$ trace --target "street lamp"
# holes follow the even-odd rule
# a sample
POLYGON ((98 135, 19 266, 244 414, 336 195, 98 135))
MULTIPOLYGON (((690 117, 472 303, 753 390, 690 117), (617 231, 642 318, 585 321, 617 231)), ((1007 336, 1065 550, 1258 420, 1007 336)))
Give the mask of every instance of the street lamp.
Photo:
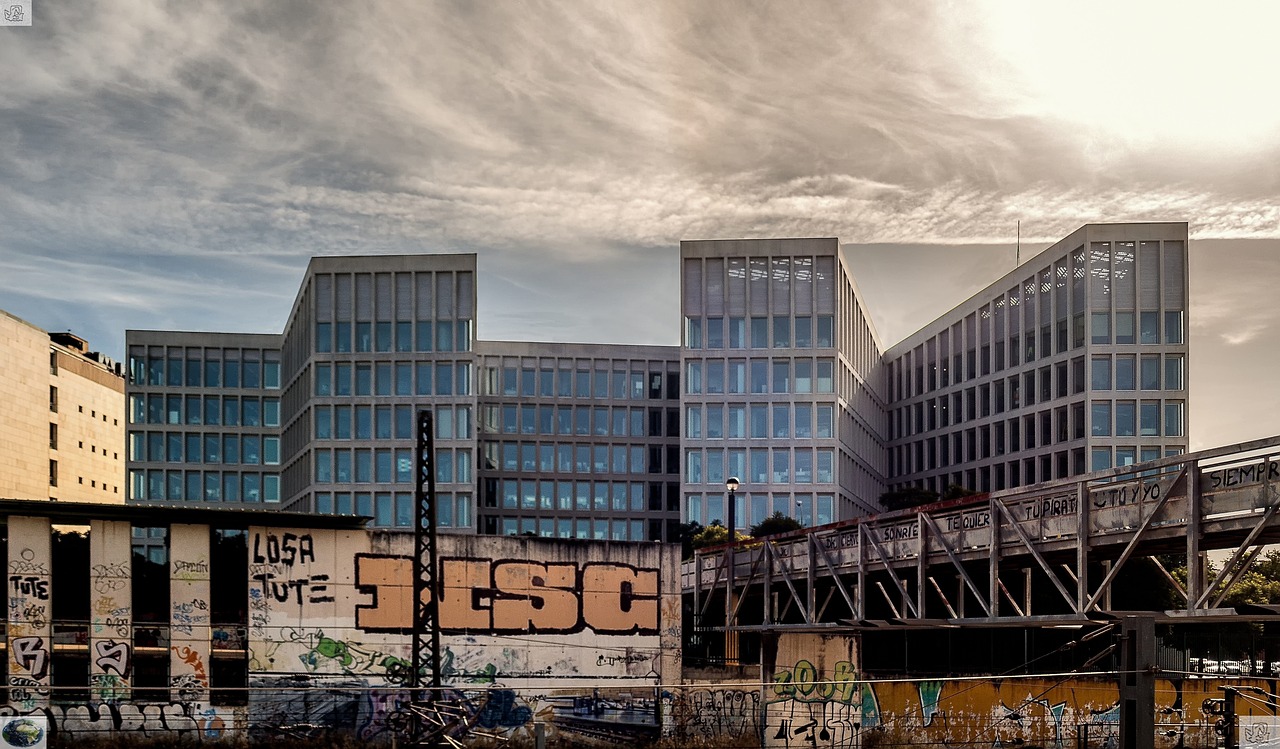
POLYGON ((736 537, 735 533, 736 529, 736 492, 740 485, 739 480, 735 477, 730 477, 726 482, 726 487, 728 491, 728 496, 727 521, 729 534, 728 535, 729 541, 735 541, 736 537))

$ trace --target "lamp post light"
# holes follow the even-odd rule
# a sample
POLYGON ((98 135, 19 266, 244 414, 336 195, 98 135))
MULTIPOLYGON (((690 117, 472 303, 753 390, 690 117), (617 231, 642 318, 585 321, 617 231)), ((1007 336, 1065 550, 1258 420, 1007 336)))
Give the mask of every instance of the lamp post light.
POLYGON ((725 664, 736 666, 738 662, 738 634, 732 628, 734 624, 735 600, 736 596, 734 546, 736 542, 736 492, 741 484, 736 477, 729 477, 725 484, 728 492, 727 524, 729 545, 725 550, 726 582, 725 611, 725 664))
POLYGON ((739 480, 735 477, 730 477, 726 482, 726 486, 728 493, 727 522, 730 542, 736 540, 735 532, 736 530, 736 492, 740 485, 739 480))

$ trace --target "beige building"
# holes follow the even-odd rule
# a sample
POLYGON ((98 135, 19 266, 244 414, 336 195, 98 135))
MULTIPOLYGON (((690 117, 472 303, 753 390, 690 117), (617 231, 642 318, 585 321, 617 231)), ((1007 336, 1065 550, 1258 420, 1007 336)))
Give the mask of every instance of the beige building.
POLYGON ((50 333, 0 310, 0 442, 0 498, 120 503, 124 501, 124 380, 117 364, 88 349, 86 341, 70 333, 50 333))

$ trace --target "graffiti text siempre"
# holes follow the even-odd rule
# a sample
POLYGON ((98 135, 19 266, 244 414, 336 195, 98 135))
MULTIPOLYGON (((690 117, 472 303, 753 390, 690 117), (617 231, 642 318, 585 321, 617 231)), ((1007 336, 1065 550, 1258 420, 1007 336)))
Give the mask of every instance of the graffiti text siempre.
MULTIPOLYGON (((518 633, 571 634, 588 629, 601 634, 659 634, 659 578, 657 569, 641 569, 618 563, 547 563, 527 560, 441 559, 440 583, 443 589, 438 614, 441 631, 448 633, 518 633)), ((359 554, 356 558, 356 585, 362 592, 373 596, 373 604, 357 606, 357 628, 367 631, 406 632, 412 629, 413 571, 411 557, 359 554)))
POLYGON ((1247 484, 1267 482, 1269 483, 1280 482, 1280 461, 1269 459, 1263 462, 1218 470, 1206 474, 1209 489, 1214 490, 1234 487, 1247 484))

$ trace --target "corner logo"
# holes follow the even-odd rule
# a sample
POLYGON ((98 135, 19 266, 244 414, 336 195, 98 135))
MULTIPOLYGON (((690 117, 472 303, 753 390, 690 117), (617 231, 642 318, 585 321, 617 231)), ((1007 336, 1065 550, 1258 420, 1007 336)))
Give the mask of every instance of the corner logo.
POLYGON ((2 9, 3 21, 0 21, 0 26, 31 26, 31 0, 21 0, 17 2, 13 0, 0 0, 0 11, 2 9))

